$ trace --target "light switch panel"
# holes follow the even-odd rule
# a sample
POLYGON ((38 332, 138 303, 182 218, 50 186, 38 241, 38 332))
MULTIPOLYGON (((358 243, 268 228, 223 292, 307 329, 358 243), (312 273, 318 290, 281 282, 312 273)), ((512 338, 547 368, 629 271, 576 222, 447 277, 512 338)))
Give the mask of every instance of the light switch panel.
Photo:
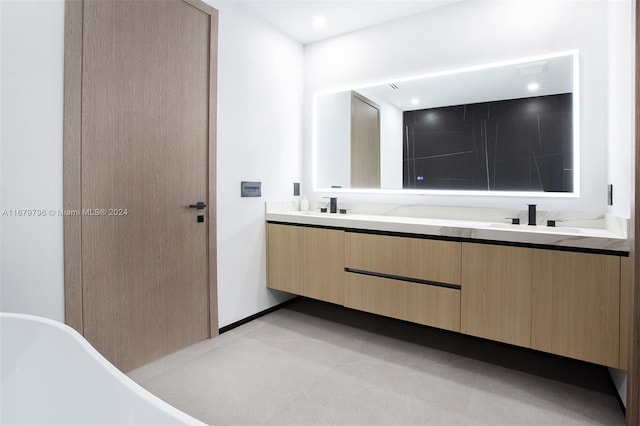
POLYGON ((241 181, 241 197, 261 197, 261 182, 257 182, 241 181))

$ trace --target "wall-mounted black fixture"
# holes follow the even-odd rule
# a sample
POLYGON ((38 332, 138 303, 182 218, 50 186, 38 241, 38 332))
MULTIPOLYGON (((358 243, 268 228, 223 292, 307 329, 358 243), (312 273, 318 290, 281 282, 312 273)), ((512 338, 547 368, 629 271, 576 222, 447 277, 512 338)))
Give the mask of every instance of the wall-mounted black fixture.
POLYGON ((299 196, 300 194, 300 183, 298 182, 294 182, 293 185, 293 195, 295 196, 299 196))
POLYGON ((255 182, 241 181, 241 197, 261 197, 261 182, 255 182))
POLYGON ((607 187, 607 205, 612 206, 613 204, 613 186, 614 185, 610 184, 607 187))

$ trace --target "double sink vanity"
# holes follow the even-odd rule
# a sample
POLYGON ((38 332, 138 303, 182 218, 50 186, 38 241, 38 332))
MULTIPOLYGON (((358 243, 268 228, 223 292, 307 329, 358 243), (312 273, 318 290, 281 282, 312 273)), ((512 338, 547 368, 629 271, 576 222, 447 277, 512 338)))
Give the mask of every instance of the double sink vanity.
POLYGON ((417 206, 363 205, 347 206, 347 214, 321 213, 315 204, 309 212, 297 211, 295 203, 267 203, 267 287, 368 312, 626 370, 629 275, 630 271, 625 221, 579 213, 566 214, 538 212, 538 224, 557 219, 556 227, 526 225, 526 211, 417 206), (521 216, 523 225, 511 225, 509 218, 521 216))

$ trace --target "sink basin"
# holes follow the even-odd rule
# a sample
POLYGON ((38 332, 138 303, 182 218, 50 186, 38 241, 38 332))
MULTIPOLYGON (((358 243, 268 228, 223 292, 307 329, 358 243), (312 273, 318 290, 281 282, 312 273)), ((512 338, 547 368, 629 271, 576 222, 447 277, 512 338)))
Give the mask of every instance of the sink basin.
POLYGON ((489 228, 501 229, 505 229, 524 232, 556 233, 582 234, 582 232, 579 228, 571 227, 552 227, 541 225, 533 226, 525 225, 516 225, 505 223, 490 223, 489 228))

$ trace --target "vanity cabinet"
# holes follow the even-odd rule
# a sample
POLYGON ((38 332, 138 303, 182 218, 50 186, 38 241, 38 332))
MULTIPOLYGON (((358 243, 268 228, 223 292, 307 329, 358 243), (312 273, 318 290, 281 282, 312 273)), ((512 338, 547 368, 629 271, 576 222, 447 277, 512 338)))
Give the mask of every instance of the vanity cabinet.
POLYGON ((351 308, 408 321, 617 368, 626 368, 630 266, 628 258, 616 255, 509 245, 486 241, 459 241, 423 238, 419 236, 272 223, 267 223, 267 287, 338 304, 351 308))
POLYGON ((339 230, 316 228, 268 223, 267 228, 267 287, 287 292, 333 303, 342 304, 344 295, 343 283, 344 277, 344 232, 339 230))
POLYGON ((621 274, 620 305, 620 339, 619 368, 625 370, 628 368, 628 356, 629 328, 629 324, 631 288, 631 263, 629 257, 621 257, 621 274))
POLYGON ((619 367, 619 336, 620 324, 619 309, 620 287, 620 257, 616 256, 537 249, 533 251, 531 346, 531 348, 608 366, 619 367))
POLYGON ((335 230, 316 228, 304 228, 304 245, 303 254, 304 276, 303 295, 312 298, 338 304, 343 304, 344 294, 344 232, 340 230, 335 230))
POLYGON ((462 243, 462 283, 461 332, 471 335, 525 347, 531 347, 531 323, 532 259, 533 249, 484 244, 462 243))
POLYGON ((461 244, 457 242, 442 241, 359 233, 345 232, 345 294, 344 305, 351 308, 422 324, 460 332, 460 272, 461 244))
POLYGON ((299 295, 303 293, 303 285, 304 281, 303 268, 304 228, 305 227, 275 224, 267 224, 266 232, 267 250, 267 287, 299 295))
POLYGON ((461 331, 467 334, 613 367, 619 366, 621 320, 620 315, 620 256, 468 243, 463 243, 461 331))

